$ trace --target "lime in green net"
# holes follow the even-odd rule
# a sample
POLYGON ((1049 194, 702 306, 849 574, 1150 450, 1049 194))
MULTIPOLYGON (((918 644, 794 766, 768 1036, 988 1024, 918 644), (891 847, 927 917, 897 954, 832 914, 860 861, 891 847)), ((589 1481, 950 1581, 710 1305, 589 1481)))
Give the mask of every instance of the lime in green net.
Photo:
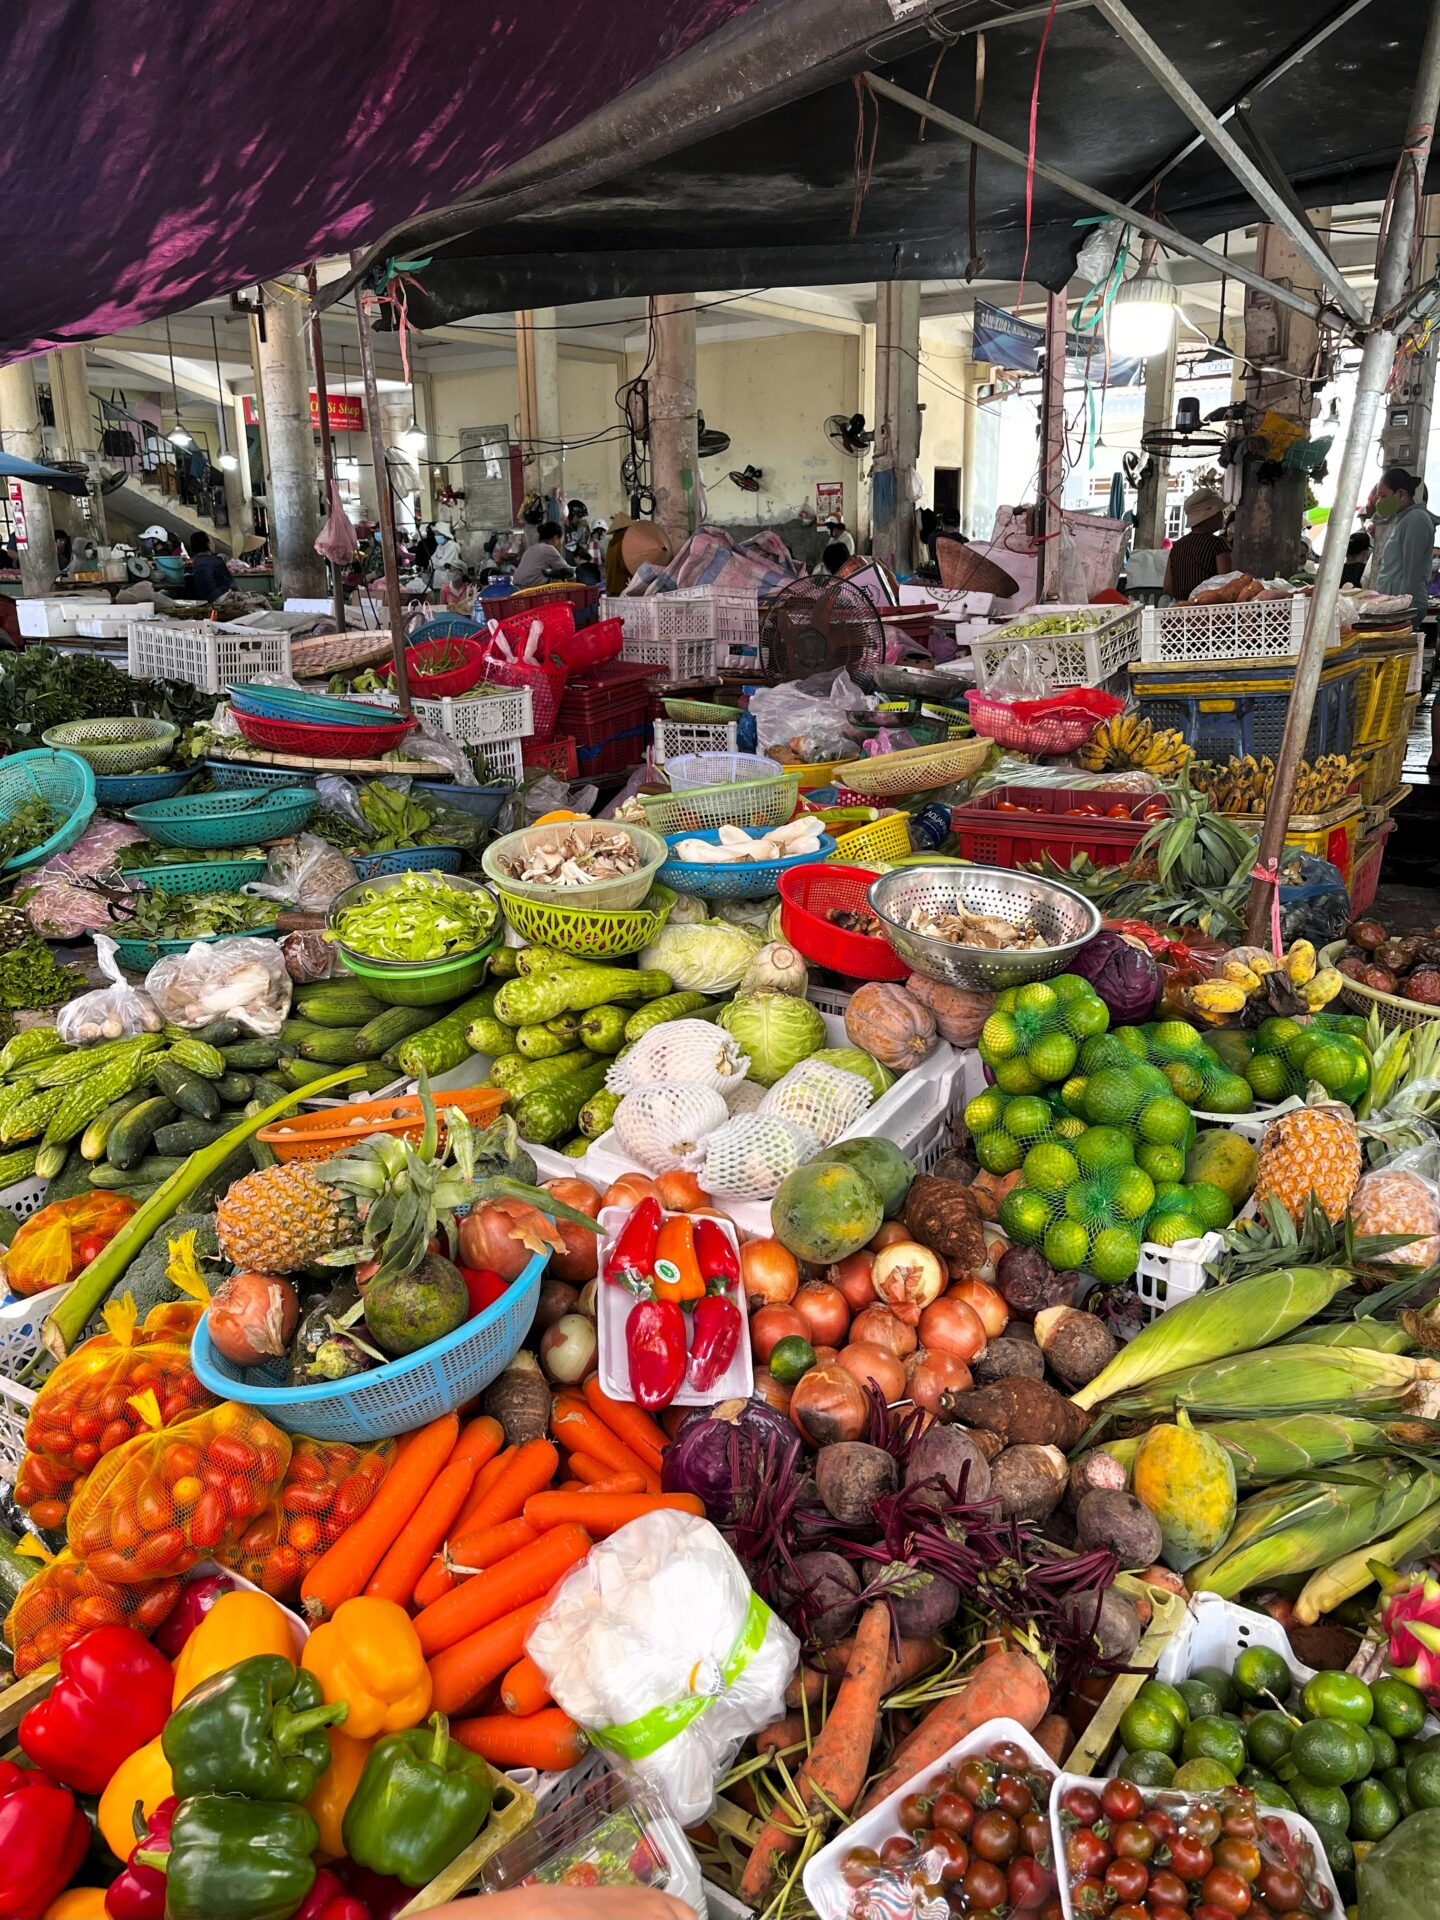
POLYGON ((1256 1102, 1266 1105, 1305 1094, 1312 1081, 1319 1084, 1329 1096, 1354 1104, 1366 1090, 1369 1078, 1369 1059, 1362 1043, 1348 1032, 1276 1016, 1264 1021, 1254 1034, 1254 1052, 1244 1072, 1256 1102))
POLYGON ((1148 1061, 1163 1072, 1174 1094, 1192 1108, 1212 1113, 1238 1113, 1252 1110, 1255 1096, 1238 1068, 1249 1060, 1249 1048, 1242 1038, 1232 1060, 1227 1060, 1191 1026, 1181 1019, 1149 1023, 1137 1030, 1145 1041, 1148 1061))
POLYGON ((1001 992, 979 1036, 978 1049, 1002 1093, 1031 1095, 1047 1085, 1063 1083, 1074 1074, 1083 1042, 1105 1032, 1109 1019, 1108 1010, 1091 984, 1078 976, 1061 975, 1047 982, 1036 982, 1001 992))

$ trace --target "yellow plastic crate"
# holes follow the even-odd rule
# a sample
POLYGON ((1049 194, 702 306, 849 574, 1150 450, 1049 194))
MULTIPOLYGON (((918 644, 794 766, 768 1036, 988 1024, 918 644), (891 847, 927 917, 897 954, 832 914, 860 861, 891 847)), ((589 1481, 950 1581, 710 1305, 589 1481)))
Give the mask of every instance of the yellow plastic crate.
POLYGON ((1356 686, 1354 746, 1359 747, 1382 746, 1401 732, 1406 696, 1405 692, 1412 652, 1392 650, 1366 652, 1361 658, 1356 686))
POLYGON ((1382 744, 1357 750, 1355 757, 1361 763, 1360 794, 1364 806, 1371 807, 1378 805, 1401 785, 1409 735, 1418 705, 1418 696, 1410 695, 1402 701, 1400 723, 1394 733, 1382 744))

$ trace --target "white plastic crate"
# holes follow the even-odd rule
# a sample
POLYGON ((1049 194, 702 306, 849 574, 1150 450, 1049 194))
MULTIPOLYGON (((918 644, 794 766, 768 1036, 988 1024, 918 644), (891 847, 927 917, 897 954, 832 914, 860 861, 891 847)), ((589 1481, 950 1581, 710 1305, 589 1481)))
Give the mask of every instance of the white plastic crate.
POLYGON ((715 673, 717 642, 713 597, 672 592, 641 597, 604 597, 602 617, 622 620, 621 659, 666 668, 672 681, 709 678, 715 673))
POLYGON ((705 723, 678 721, 661 718, 654 721, 654 759, 657 766, 681 756, 710 753, 734 753, 737 749, 738 723, 705 723))
POLYGON ((1140 608, 1133 606, 1095 608, 1036 604, 1007 627, 971 636, 970 645, 980 691, 990 690, 1019 646, 1027 648, 1048 690, 1077 686, 1098 687, 1140 657, 1140 608), (1072 613, 1103 613, 1106 617, 1098 624, 1080 631, 1026 637, 1016 631, 1043 619, 1072 613))
POLYGON ((36 1391, 21 1385, 7 1377, 0 1377, 0 1482, 9 1487, 13 1486, 26 1451, 24 1435, 30 1412, 36 1397, 36 1391))
POLYGON ((485 740, 474 747, 473 757, 482 780, 492 783, 506 783, 518 786, 524 778, 524 769, 522 743, 519 739, 485 740))
MULTIPOLYGON (((534 733, 532 692, 529 687, 499 688, 435 700, 412 697, 412 711, 425 726, 465 746, 475 746, 495 741, 523 739, 534 733)), ((389 691, 371 697, 382 703, 398 708, 398 695, 389 691)))
POLYGON ((291 676, 291 635, 205 621, 137 620, 130 623, 128 633, 128 672, 134 678, 165 678, 186 681, 202 692, 221 693, 231 684, 245 684, 261 675, 291 676))
POLYGON ((713 628, 717 645, 717 664, 724 666, 740 656, 759 652, 760 604, 758 595, 713 590, 705 587, 680 589, 675 597, 709 601, 713 614, 713 628))
MULTIPOLYGON (((1229 660, 1266 658, 1295 660, 1299 652, 1310 602, 1308 595, 1281 600, 1254 600, 1238 603, 1185 603, 1164 607, 1145 607, 1140 614, 1140 661, 1150 664, 1192 664, 1201 667, 1229 660)), ((1341 645, 1341 632, 1337 608, 1326 644, 1327 652, 1341 645)))
POLYGON ((77 614, 75 621, 75 636, 115 640, 126 640, 130 623, 134 616, 130 609, 122 607, 85 614, 77 614))

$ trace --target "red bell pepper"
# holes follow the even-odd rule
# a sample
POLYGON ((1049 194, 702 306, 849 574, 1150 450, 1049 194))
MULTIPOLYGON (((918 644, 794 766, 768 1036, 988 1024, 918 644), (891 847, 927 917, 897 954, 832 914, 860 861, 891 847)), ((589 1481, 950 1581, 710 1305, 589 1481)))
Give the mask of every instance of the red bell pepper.
POLYGON ((414 1891, 396 1878, 379 1874, 348 1861, 343 1864, 343 1879, 349 1890, 363 1901, 372 1920, 393 1920, 414 1898, 414 1891))
POLYGON ((606 1282, 623 1285, 636 1292, 648 1289, 652 1280, 663 1216, 658 1200, 652 1196, 644 1199, 635 1206, 605 1261, 604 1278, 606 1282))
POLYGON ((631 1391, 637 1404, 651 1412, 667 1406, 684 1382, 687 1362, 685 1318, 674 1301, 649 1300, 636 1303, 627 1320, 625 1333, 631 1391))
POLYGON ((741 1316, 735 1303, 726 1296, 706 1296, 696 1304, 693 1315, 694 1343, 689 1362, 689 1382, 698 1392, 708 1389, 725 1373, 737 1349, 742 1329, 741 1316))
POLYGON ((170 1713, 174 1677, 169 1663, 138 1630, 124 1625, 95 1628, 72 1643, 60 1656, 59 1675, 47 1699, 26 1711, 20 1722, 17 1741, 28 1758, 59 1781, 83 1794, 100 1794, 122 1762, 161 1732, 170 1713))
POLYGON ((105 1896, 106 1911, 111 1920, 164 1920, 167 1880, 163 1870, 140 1863, 136 1857, 143 1851, 168 1852, 171 1824, 179 1803, 177 1797, 170 1796, 156 1806, 147 1827, 136 1812, 137 1839, 123 1871, 110 1885, 105 1896))
POLYGON ((707 1291, 718 1294, 727 1292, 740 1282, 741 1274, 738 1254, 727 1233, 715 1220, 702 1216, 693 1221, 695 1251, 707 1291))
POLYGON ((90 1823, 70 1792, 42 1772, 21 1768, 9 1762, 0 1762, 0 1920, 36 1920, 65 1888, 88 1853, 91 1835, 90 1823))
POLYGON ((347 1889, 336 1873, 321 1867, 305 1900, 292 1916, 292 1920, 371 1920, 371 1910, 364 1900, 347 1889))
POLYGON ((468 1268, 462 1265, 458 1269, 466 1285, 470 1317, 474 1317, 503 1297, 513 1283, 504 1279, 493 1270, 468 1268))

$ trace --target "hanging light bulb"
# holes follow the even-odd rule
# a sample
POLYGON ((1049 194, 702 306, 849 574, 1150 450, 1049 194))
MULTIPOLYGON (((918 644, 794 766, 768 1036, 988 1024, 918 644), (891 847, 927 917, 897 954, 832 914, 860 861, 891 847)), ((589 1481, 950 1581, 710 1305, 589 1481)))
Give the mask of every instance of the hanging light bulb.
POLYGON ((427 445, 427 437, 424 431, 420 429, 413 415, 410 424, 400 437, 402 445, 413 455, 418 454, 427 445))
POLYGON ((175 447, 181 449, 195 445, 192 436, 178 423, 167 436, 169 443, 175 447))
POLYGON ((218 464, 221 469, 228 472, 237 470, 239 463, 237 458, 234 454, 227 451, 219 455, 218 464))
POLYGON ((1117 288, 1109 313, 1109 336, 1112 352, 1125 356, 1149 357, 1162 351, 1173 338, 1177 308, 1176 293, 1173 286, 1148 275, 1138 275, 1117 288))

